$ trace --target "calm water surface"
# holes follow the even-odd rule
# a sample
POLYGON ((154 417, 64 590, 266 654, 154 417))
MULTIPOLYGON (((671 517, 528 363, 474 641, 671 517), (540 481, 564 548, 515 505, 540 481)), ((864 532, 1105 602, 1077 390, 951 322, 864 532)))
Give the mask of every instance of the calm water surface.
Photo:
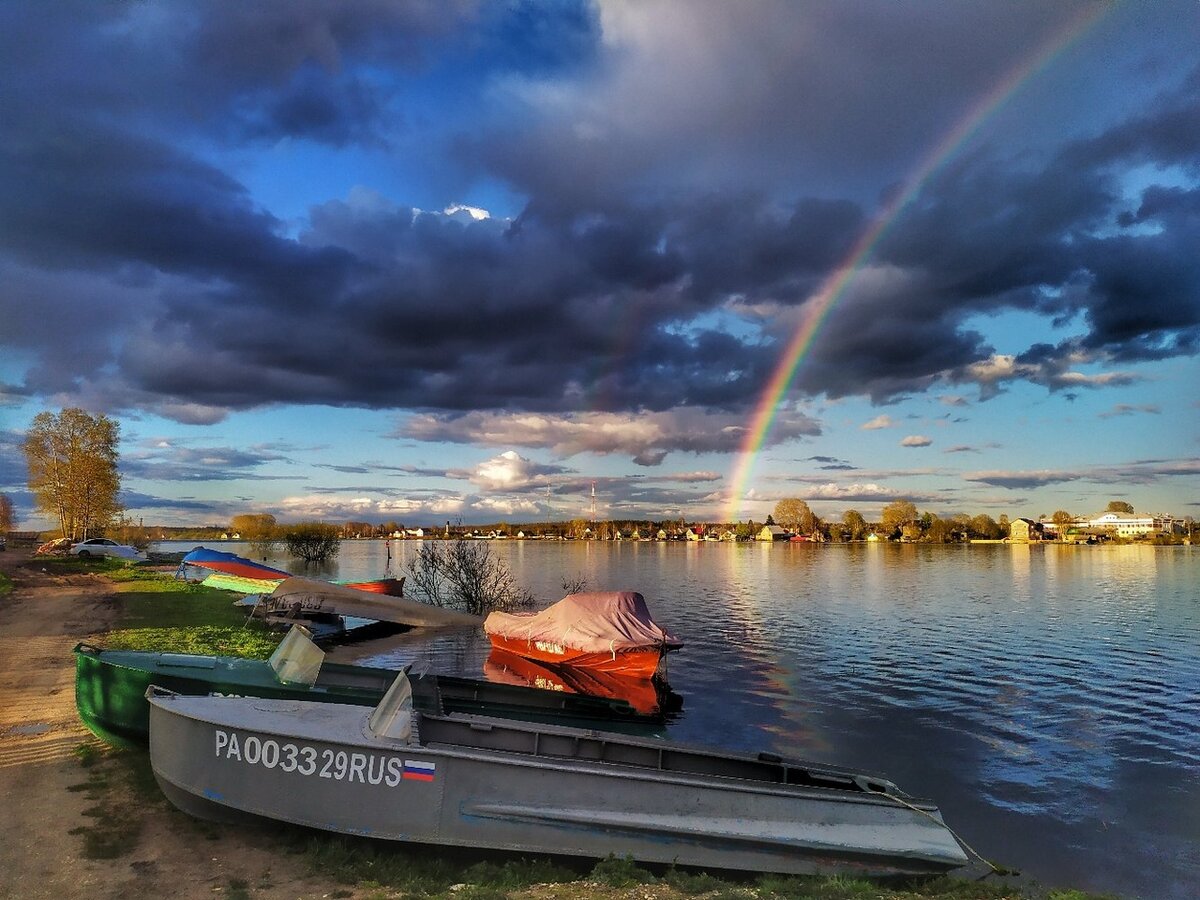
MULTIPOLYGON (((564 578, 585 577, 591 589, 633 589, 644 593, 657 620, 684 640, 686 648, 671 657, 670 684, 685 699, 682 715, 669 726, 671 738, 741 749, 765 750, 885 773, 907 791, 936 800, 950 825, 985 856, 1052 884, 1147 898, 1200 897, 1200 548, 853 545, 594 544, 513 542, 491 544, 538 598, 558 599, 564 578)), ((483 634, 428 638, 415 633, 334 650, 334 659, 392 666, 411 662, 435 671, 480 675, 489 648, 483 634)), ((324 577, 362 578, 401 573, 412 544, 374 542, 344 542, 340 560, 324 577)))

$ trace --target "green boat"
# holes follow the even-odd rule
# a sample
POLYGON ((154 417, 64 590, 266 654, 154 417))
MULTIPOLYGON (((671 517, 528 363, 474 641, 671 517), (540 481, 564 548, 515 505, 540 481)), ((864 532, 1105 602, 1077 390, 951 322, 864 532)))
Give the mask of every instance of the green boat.
MULTIPOLYGON (((294 626, 270 660, 160 652, 103 649, 82 641, 76 645, 76 705, 81 720, 97 736, 118 746, 146 747, 149 737, 149 705, 144 696, 151 683, 178 693, 312 700, 366 706, 376 706, 399 673, 395 670, 324 662, 324 655, 301 626, 294 626)), ((454 676, 410 674, 415 708, 431 714, 466 713, 508 719, 645 735, 664 734, 663 718, 642 713, 623 700, 563 693, 454 676)))

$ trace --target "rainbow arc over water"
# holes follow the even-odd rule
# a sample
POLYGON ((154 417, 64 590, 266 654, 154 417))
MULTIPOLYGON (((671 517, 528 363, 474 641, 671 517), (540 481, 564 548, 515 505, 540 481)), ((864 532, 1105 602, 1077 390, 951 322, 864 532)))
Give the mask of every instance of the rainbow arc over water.
POLYGON ((822 324, 869 258, 876 245, 920 193, 923 187, 990 118, 1027 83, 1076 42, 1116 4, 1096 2, 1085 6, 1016 65, 953 126, 924 156, 903 183, 903 187, 875 216, 844 259, 827 277, 815 294, 806 302, 801 321, 784 350, 753 412, 729 480, 730 489, 725 521, 734 522, 738 520, 755 464, 798 368, 813 344, 822 324))

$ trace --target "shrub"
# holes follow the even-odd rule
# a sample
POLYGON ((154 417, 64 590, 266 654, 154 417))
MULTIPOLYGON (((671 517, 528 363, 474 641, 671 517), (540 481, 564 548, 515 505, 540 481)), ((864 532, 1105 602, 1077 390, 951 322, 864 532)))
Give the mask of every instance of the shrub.
POLYGON ((508 609, 533 603, 528 591, 518 586, 512 573, 504 562, 493 554, 488 542, 459 538, 452 541, 425 541, 418 552, 408 563, 409 583, 417 595, 437 606, 452 606, 476 615, 499 609, 508 609))
POLYGON ((340 549, 340 530, 334 525, 317 522, 308 522, 286 527, 285 538, 288 553, 293 557, 302 559, 306 562, 324 562, 337 556, 340 549))

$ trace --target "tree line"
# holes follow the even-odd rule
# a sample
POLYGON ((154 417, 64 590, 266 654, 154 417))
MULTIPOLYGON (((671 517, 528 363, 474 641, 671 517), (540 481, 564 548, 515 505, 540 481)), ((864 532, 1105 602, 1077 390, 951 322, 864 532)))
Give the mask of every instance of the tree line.
MULTIPOLYGON (((132 525, 119 501, 121 479, 118 467, 119 423, 101 414, 93 415, 79 408, 66 408, 57 413, 43 412, 34 417, 23 444, 28 471, 28 486, 40 511, 58 522, 61 536, 77 541, 104 534, 116 535, 130 543, 148 543, 148 530, 132 525)), ((858 541, 873 533, 883 538, 940 543, 972 539, 999 539, 1009 535, 1008 516, 957 514, 943 518, 929 511, 919 512, 913 502, 899 499, 884 506, 878 522, 870 522, 857 509, 846 510, 840 517, 822 520, 803 499, 787 498, 778 501, 764 524, 749 521, 708 526, 732 531, 738 539, 751 540, 764 525, 778 525, 792 534, 830 541, 858 541)), ((390 536, 408 531, 402 523, 353 521, 339 525, 314 521, 282 525, 269 513, 250 513, 233 516, 228 529, 250 543, 255 552, 265 556, 283 544, 292 556, 310 561, 335 557, 340 539, 390 536)), ((520 529, 537 536, 604 540, 627 536, 654 537, 663 532, 672 537, 681 536, 688 526, 684 518, 592 521, 579 517, 568 521, 544 522, 515 526, 502 521, 483 528, 484 534, 515 536, 520 529)), ((14 521, 11 499, 0 494, 0 533, 11 530, 14 521)), ((466 528, 447 524, 430 530, 424 537, 458 537, 468 533, 466 528)), ((1048 519, 1062 531, 1076 519, 1069 511, 1057 510, 1048 519)), ((1133 506, 1116 499, 1108 504, 1108 510, 1132 515, 1133 506)))

